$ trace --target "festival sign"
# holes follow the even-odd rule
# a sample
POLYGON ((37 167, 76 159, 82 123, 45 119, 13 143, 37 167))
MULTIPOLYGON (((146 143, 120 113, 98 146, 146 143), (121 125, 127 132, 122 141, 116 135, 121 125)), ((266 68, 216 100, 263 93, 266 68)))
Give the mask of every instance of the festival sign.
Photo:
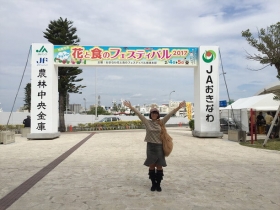
POLYGON ((58 132, 59 112, 58 101, 59 97, 58 90, 58 73, 61 67, 77 67, 82 66, 109 67, 147 67, 151 69, 158 67, 184 68, 184 70, 190 67, 194 69, 194 107, 191 103, 187 103, 187 115, 190 120, 192 116, 192 109, 194 109, 195 128, 192 132, 192 136, 203 137, 220 137, 224 134, 220 133, 219 116, 219 50, 218 46, 182 47, 115 47, 93 46, 81 46, 75 45, 55 46, 49 43, 32 43, 31 76, 32 87, 31 94, 31 133, 27 135, 27 139, 52 139, 60 136, 60 132, 58 132))
POLYGON ((198 66, 198 59, 199 47, 130 47, 92 46, 62 45, 64 46, 54 45, 54 65, 65 66, 74 66, 72 65, 78 66, 82 65, 95 66, 115 66, 156 67, 194 67, 198 66))
POLYGON ((195 130, 201 133, 207 131, 210 135, 214 134, 215 135, 219 135, 218 133, 220 129, 219 116, 219 57, 216 55, 219 55, 219 50, 217 46, 201 46, 199 50, 200 53, 199 58, 199 66, 200 70, 195 72, 197 74, 197 78, 195 74, 195 84, 198 84, 195 90, 195 94, 199 94, 199 97, 195 98, 194 107, 195 119, 195 130), (199 104, 199 106, 196 105, 199 104))

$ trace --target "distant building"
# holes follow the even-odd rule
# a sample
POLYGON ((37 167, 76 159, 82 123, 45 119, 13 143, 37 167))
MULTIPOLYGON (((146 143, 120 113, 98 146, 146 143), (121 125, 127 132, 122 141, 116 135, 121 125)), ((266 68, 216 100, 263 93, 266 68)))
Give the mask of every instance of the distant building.
MULTIPOLYGON (((176 102, 172 102, 170 103, 171 107, 167 106, 169 105, 167 104, 158 105, 153 103, 148 105, 144 104, 143 106, 138 105, 134 106, 136 109, 140 111, 140 113, 146 116, 149 116, 150 110, 152 107, 156 107, 159 111, 161 116, 162 117, 169 113, 171 111, 179 106, 180 101, 176 102)), ((182 108, 174 115, 177 116, 186 116, 186 108, 182 108)), ((131 111, 128 108, 127 107, 127 112, 131 111)))
MULTIPOLYGON (((168 112, 169 112, 177 108, 179 105, 181 101, 170 101, 169 105, 170 105, 168 112)), ((175 115, 178 117, 179 116, 184 116, 185 118, 186 114, 186 108, 184 107, 180 109, 179 109, 178 113, 177 111, 175 115)))
POLYGON ((81 105, 82 104, 69 104, 69 111, 70 111, 74 113, 79 113, 83 111, 83 109, 81 105))

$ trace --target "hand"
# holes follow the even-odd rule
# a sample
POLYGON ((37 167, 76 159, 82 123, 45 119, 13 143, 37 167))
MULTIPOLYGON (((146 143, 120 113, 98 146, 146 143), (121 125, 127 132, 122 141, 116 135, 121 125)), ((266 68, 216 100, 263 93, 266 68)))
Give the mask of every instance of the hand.
POLYGON ((179 107, 178 105, 179 109, 180 109, 186 106, 186 102, 185 101, 181 101, 183 102, 180 102, 179 107))
POLYGON ((130 101, 126 101, 126 99, 123 103, 123 104, 131 109, 132 105, 131 105, 130 101))

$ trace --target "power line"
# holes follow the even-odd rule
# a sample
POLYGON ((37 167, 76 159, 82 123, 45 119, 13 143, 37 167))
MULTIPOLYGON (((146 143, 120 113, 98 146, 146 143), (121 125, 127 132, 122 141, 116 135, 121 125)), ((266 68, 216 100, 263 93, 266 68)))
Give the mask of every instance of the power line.
POLYGON ((15 97, 11 111, 8 119, 6 129, 7 129, 11 115, 13 111, 16 100, 21 86, 23 78, 25 73, 29 58, 31 50, 31 44, 29 49, 27 58, 25 66, 21 79, 17 92, 15 97))
MULTIPOLYGON (((221 61, 222 72, 226 88, 228 99, 228 100, 230 104, 230 99, 229 92, 225 77, 226 72, 224 72, 222 60, 220 49, 219 47, 220 62, 221 61)), ((231 110, 233 118, 234 122, 235 121, 234 112, 233 113, 232 103, 229 105, 231 106, 231 110)))

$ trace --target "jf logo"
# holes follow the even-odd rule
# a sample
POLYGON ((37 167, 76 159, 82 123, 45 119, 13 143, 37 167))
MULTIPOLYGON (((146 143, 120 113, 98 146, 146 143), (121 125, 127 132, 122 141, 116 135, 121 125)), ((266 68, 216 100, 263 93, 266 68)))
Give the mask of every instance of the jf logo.
POLYGON ((41 56, 37 62, 37 64, 47 64, 48 60, 48 58, 43 58, 41 56))
POLYGON ((209 63, 213 61, 213 59, 214 61, 216 57, 216 53, 212 50, 208 50, 203 53, 202 58, 204 62, 209 63))

